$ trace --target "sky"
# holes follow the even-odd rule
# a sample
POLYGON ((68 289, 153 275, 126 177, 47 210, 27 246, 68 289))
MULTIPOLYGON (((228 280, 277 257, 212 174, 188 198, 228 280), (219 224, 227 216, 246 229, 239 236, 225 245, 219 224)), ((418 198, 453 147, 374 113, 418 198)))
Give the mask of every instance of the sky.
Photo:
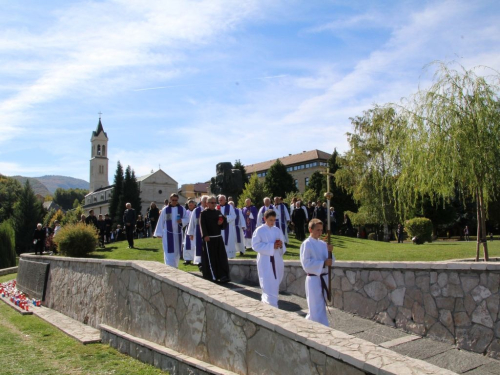
POLYGON ((377 104, 397 102, 429 84, 432 73, 424 68, 433 61, 456 61, 468 69, 482 64, 500 71, 500 3, 495 0, 418 1, 238 0, 155 1, 139 0, 64 1, 54 0, 48 2, 0 0, 0 174, 28 176, 63 175, 89 180, 90 138, 102 111, 102 122, 109 139, 109 180, 111 184, 117 161, 131 166, 139 176, 161 168, 180 184, 205 181, 214 176, 217 163, 239 159, 244 164, 251 164, 313 149, 344 152, 349 148, 345 134, 351 130, 350 119, 377 104))

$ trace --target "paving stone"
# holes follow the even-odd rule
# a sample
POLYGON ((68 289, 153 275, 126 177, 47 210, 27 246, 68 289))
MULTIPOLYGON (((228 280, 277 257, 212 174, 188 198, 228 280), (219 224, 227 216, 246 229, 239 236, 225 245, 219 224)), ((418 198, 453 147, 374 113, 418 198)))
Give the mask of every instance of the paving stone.
POLYGON ((399 338, 404 337, 409 335, 402 331, 394 329, 393 328, 379 325, 364 331, 353 334, 357 337, 376 344, 380 344, 389 341, 399 338))
POLYGON ((474 369, 484 364, 489 363, 489 360, 485 357, 474 354, 456 349, 453 349, 426 359, 426 361, 440 367, 445 368, 458 373, 463 373, 470 370, 474 369))
POLYGON ((422 339, 413 341, 396 346, 391 348, 391 350, 404 355, 414 358, 424 360, 437 354, 443 353, 450 350, 454 349, 454 347, 450 345, 443 343, 437 342, 430 339, 422 338, 422 339))

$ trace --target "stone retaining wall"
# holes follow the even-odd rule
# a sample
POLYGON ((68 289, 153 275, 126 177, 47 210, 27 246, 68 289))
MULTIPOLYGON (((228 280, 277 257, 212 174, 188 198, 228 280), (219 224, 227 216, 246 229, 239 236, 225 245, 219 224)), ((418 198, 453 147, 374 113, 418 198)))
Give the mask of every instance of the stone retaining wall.
POLYGON ((0 269, 0 276, 9 275, 9 274, 13 274, 17 273, 18 269, 18 267, 12 267, 8 268, 0 269))
POLYGON ((452 374, 422 361, 409 358, 360 339, 306 320, 296 314, 279 310, 200 278, 156 262, 82 259, 26 255, 26 259, 51 263, 45 305, 93 327, 104 324, 139 338, 153 342, 200 360, 239 374, 344 374, 348 375, 375 374, 452 374))
MULTIPOLYGON (((500 263, 450 262, 419 263, 415 262, 343 262, 337 261, 332 273, 333 306, 358 315, 423 336, 454 344, 463 349, 486 354, 494 358, 500 359, 500 324, 499 305, 500 263)), ((305 298, 305 273, 298 261, 285 261, 285 273, 280 289, 305 298)), ((231 278, 236 281, 245 280, 258 283, 258 279, 255 260, 230 260, 231 278)))

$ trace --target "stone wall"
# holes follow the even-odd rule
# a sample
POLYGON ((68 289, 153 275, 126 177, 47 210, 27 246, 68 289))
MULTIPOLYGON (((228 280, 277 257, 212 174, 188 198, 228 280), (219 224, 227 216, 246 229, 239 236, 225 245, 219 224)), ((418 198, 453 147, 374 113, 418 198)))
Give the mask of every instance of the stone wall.
MULTIPOLYGON (((500 263, 450 262, 419 263, 415 262, 343 262, 337 261, 332 273, 333 306, 342 310, 420 335, 429 337, 452 344, 456 344, 459 348, 485 354, 500 360, 500 324, 499 305, 500 263)), ((280 287, 282 291, 305 297, 305 273, 298 261, 286 261, 284 278, 280 287)), ((250 260, 230 260, 231 278, 236 281, 245 280, 258 283, 258 279, 255 262, 250 260)))
POLYGON ((95 327, 104 324, 132 335, 167 347, 189 356, 239 374, 335 374, 358 375, 368 373, 400 374, 404 372, 419 374, 452 374, 447 371, 418 360, 409 358, 360 339, 306 320, 295 314, 276 309, 185 272, 154 262, 98 260, 25 255, 26 259, 51 263, 45 304, 49 307, 95 327))
POLYGON ((0 269, 0 276, 4 276, 6 275, 13 274, 17 273, 18 269, 18 267, 12 267, 8 268, 0 269))

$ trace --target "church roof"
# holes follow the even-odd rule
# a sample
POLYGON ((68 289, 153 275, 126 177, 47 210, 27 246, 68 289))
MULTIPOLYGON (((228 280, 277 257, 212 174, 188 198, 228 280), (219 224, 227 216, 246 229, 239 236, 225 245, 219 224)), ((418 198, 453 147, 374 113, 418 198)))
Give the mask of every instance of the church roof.
MULTIPOLYGON (((318 160, 328 160, 331 155, 323 151, 315 149, 317 150, 305 151, 298 154, 290 155, 280 158, 279 158, 282 163, 286 166, 293 165, 306 162, 318 160)), ((273 159, 268 161, 247 165, 245 165, 245 169, 248 175, 249 174, 268 170, 276 161, 277 159, 273 159)))
POLYGON ((99 121, 97 127, 95 131, 93 131, 93 137, 97 137, 101 132, 104 133, 104 134, 107 139, 107 135, 106 132, 104 132, 103 126, 101 120, 101 118, 99 118, 99 121))

